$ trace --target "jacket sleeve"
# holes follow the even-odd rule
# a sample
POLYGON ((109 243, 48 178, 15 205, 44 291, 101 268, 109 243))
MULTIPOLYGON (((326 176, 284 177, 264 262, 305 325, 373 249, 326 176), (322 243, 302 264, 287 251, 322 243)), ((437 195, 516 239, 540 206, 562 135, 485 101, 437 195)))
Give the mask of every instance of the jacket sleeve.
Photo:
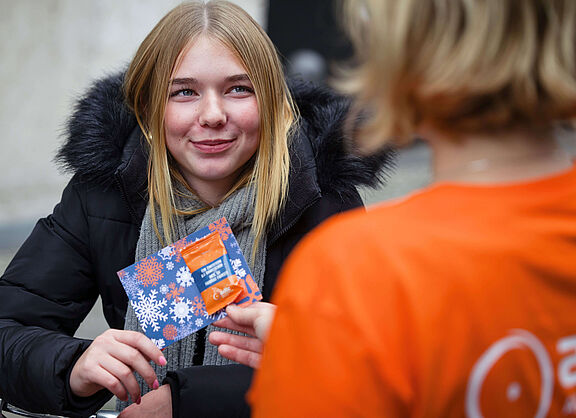
POLYGON ((217 418, 232 417, 250 417, 250 410, 246 400, 246 394, 250 385, 253 372, 251 368, 240 365, 228 365, 224 366, 201 366, 182 369, 168 373, 164 383, 170 385, 172 394, 173 418, 192 416, 217 418))
POLYGON ((99 408, 112 394, 102 391, 90 398, 74 399, 69 390, 68 376, 72 366, 91 342, 72 337, 79 325, 89 312, 97 297, 97 289, 91 275, 91 265, 89 247, 89 234, 84 203, 78 182, 74 178, 64 191, 61 201, 55 208, 53 214, 39 221, 0 279, 0 397, 17 406, 32 411, 73 416, 77 414, 87 415, 99 408))

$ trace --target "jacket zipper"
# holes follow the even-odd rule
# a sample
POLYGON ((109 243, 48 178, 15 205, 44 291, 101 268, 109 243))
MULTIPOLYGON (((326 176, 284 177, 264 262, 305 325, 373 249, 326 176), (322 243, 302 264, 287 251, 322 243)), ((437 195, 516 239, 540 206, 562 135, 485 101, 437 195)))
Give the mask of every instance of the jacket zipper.
POLYGON ((124 203, 126 206, 128 210, 134 221, 135 222, 139 221, 138 220, 135 212, 129 203, 129 200, 124 186, 122 182, 118 173, 115 173, 114 177, 117 185, 121 193, 124 203))

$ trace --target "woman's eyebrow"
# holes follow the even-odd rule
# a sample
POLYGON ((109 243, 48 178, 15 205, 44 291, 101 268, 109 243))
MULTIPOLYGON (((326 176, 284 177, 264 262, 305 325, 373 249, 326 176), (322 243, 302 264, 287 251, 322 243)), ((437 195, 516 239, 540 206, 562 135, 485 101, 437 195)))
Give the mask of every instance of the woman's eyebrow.
POLYGON ((173 85, 175 84, 180 85, 184 85, 197 84, 198 82, 198 80, 194 78, 176 78, 171 80, 171 84, 173 85))
MULTIPOLYGON (((198 79, 191 77, 186 77, 182 78, 175 78, 171 80, 171 85, 182 85, 199 84, 198 79)), ((250 82, 251 81, 248 75, 244 73, 240 74, 237 74, 226 77, 224 81, 228 82, 246 81, 250 82)))
POLYGON ((248 75, 244 73, 243 74, 231 75, 233 76, 226 77, 226 81, 230 82, 243 81, 251 81, 248 75))

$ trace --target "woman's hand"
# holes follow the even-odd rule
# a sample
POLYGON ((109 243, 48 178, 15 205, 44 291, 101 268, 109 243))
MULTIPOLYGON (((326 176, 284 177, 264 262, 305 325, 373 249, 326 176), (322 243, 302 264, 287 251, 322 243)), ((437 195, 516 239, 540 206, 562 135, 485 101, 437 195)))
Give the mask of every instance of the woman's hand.
POLYGON ((163 385, 157 390, 150 392, 143 396, 139 405, 132 404, 123 411, 119 416, 119 418, 128 418, 132 417, 139 418, 144 418, 148 417, 153 418, 172 418, 172 403, 170 385, 163 385))
POLYGON ((105 387, 121 400, 127 400, 129 394, 134 402, 140 403, 140 389, 133 372, 139 373, 152 389, 157 389, 159 385, 156 375, 148 361, 152 361, 161 366, 166 365, 166 360, 159 349, 152 342, 149 338, 139 332, 111 329, 106 331, 96 338, 75 364, 70 375, 70 386, 72 391, 76 396, 85 397, 92 395, 105 387))
POLYGON ((216 331, 212 332, 209 336, 210 343, 217 345, 219 354, 228 359, 255 368, 259 366, 264 343, 268 334, 275 312, 276 306, 272 304, 263 302, 258 302, 247 307, 243 308, 233 305, 229 305, 226 309, 227 317, 213 323, 215 326, 245 333, 251 335, 256 338, 231 334, 226 332, 216 331))

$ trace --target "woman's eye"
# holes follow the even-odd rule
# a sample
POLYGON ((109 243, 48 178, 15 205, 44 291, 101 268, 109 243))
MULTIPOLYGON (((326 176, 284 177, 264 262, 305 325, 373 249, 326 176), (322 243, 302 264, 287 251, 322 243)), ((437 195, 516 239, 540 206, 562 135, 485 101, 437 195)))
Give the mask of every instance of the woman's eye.
POLYGON ((251 93, 249 94, 254 93, 254 90, 251 88, 247 86, 235 86, 230 89, 230 91, 233 93, 238 93, 242 94, 251 93))
POLYGON ((181 89, 179 90, 173 91, 170 96, 173 97, 177 96, 184 97, 189 97, 194 95, 195 93, 193 90, 189 89, 181 89))

